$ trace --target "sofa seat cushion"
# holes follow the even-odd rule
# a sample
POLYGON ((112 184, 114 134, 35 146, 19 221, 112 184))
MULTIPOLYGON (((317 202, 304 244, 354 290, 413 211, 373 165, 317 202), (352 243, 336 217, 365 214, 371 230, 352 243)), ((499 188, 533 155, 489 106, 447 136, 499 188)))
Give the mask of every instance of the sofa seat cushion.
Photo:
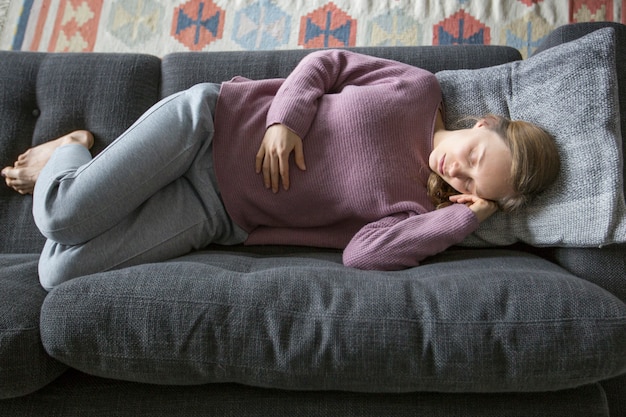
POLYGON ((272 388, 380 392, 432 391, 469 392, 546 391, 582 386, 626 372, 626 305, 610 293, 538 257, 519 252, 500 250, 461 250, 442 253, 421 267, 399 272, 365 272, 341 266, 339 253, 274 256, 214 251, 196 253, 166 263, 145 265, 78 278, 52 290, 42 307, 42 340, 48 352, 60 361, 85 372, 104 377, 159 384, 198 384, 214 382, 234 382, 272 388))
POLYGON ((535 393, 463 394, 453 395, 423 392, 388 395, 384 394, 341 392, 311 392, 262 389, 234 384, 208 384, 196 386, 162 386, 150 384, 140 384, 91 376, 74 370, 70 370, 52 384, 28 397, 1 402, 0 414, 4 417, 60 416, 65 417, 193 417, 208 416, 233 417, 460 417, 609 417, 604 389, 598 384, 587 385, 576 389, 535 393))
POLYGON ((38 255, 12 255, 2 254, 0 258, 0 399, 22 396, 38 390, 55 379, 65 371, 67 367, 49 356, 45 351, 41 342, 39 321, 41 306, 47 294, 39 283, 37 272, 38 255))

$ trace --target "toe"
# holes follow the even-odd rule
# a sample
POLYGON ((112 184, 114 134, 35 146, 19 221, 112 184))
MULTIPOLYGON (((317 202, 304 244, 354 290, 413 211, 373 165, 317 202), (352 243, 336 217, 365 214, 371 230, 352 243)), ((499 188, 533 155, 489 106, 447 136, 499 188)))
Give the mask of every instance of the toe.
POLYGON ((17 169, 14 167, 5 167, 2 171, 2 176, 6 178, 17 178, 17 169))

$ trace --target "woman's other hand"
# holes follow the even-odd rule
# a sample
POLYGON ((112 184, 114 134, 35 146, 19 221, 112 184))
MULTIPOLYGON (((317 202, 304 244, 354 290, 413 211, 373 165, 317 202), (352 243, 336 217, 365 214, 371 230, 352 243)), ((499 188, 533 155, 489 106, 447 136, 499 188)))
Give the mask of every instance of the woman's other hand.
POLYGON ((282 180, 284 190, 288 190, 290 185, 289 170, 289 158, 293 151, 296 166, 303 171, 307 169, 306 168, 304 157, 302 140, 298 135, 282 124, 274 124, 267 129, 256 157, 255 167, 257 175, 262 173, 265 187, 272 190, 276 194, 279 190, 279 184, 282 180))
POLYGON ((499 209, 496 203, 490 200, 483 199, 474 195, 466 194, 460 194, 458 195, 454 195, 450 197, 450 201, 454 203, 465 204, 472 210, 480 222, 482 222, 495 213, 499 209))

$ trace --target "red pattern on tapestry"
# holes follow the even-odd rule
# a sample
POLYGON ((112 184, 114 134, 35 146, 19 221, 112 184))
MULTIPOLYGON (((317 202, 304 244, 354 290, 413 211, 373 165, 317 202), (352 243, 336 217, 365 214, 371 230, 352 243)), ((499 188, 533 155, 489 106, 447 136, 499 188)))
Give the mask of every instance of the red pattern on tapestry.
POLYGON ((612 21, 614 18, 614 0, 569 0, 569 22, 571 23, 575 22, 594 21, 606 21, 604 20, 612 21), (585 8, 587 9, 585 14, 590 13, 589 17, 582 19, 578 16, 585 8))
POLYGON ((55 23, 48 50, 50 52, 89 52, 94 50, 103 2, 105 0, 61 0, 57 13, 55 23))
POLYGON ((206 46, 215 41, 222 38, 226 12, 211 0, 191 0, 175 8, 171 34, 175 38, 189 49, 195 51, 200 51, 206 46))
POLYGON ((530 7, 534 4, 537 4, 543 1, 544 0, 518 0, 530 7))
POLYGON ((41 42, 42 37, 46 20, 48 18, 48 14, 50 6, 50 0, 43 0, 41 6, 38 19, 36 28, 33 39, 30 45, 30 51, 37 51, 41 42))
POLYGON ((491 44, 490 28, 462 9, 453 15, 433 26, 433 45, 451 45, 474 44, 491 44))
POLYGON ((298 44, 306 48, 313 48, 344 47, 355 46, 356 40, 357 20, 353 18, 335 5, 332 1, 301 18, 299 38, 298 44))

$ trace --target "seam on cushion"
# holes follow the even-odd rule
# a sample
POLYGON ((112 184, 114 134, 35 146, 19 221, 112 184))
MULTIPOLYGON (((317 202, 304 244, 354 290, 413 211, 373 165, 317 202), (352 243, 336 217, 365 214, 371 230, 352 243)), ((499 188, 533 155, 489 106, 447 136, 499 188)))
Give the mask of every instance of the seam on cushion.
POLYGON ((626 319, 626 315, 614 317, 588 317, 582 316, 563 318, 531 320, 508 321, 502 320, 481 321, 427 320, 419 319, 390 317, 386 318, 372 317, 365 317, 361 318, 350 315, 338 314, 328 314, 313 312, 271 308, 264 306, 252 306, 236 304, 222 303, 210 301, 200 301, 169 299, 141 297, 124 295, 113 295, 98 294, 99 301, 105 298, 113 300, 119 299, 134 300, 145 300, 168 305, 174 303, 200 305, 209 305, 227 307, 236 307, 249 310, 256 310, 264 312, 270 312, 308 317, 313 316, 323 318, 331 318, 344 319, 348 317, 352 319, 357 319, 352 321, 386 322, 391 321, 417 323, 434 323, 463 325, 472 324, 488 325, 499 324, 531 324, 564 322, 578 322, 581 320, 610 322, 614 321, 618 324, 622 324, 626 319))
POLYGON ((2 334, 13 332, 17 333, 27 331, 35 331, 39 332, 39 328, 38 326, 36 327, 25 327, 21 328, 17 327, 9 328, 0 328, 0 338, 2 334))
MULTIPOLYGON (((208 365, 213 365, 220 368, 224 368, 228 367, 238 369, 244 369, 259 370, 280 375, 289 374, 289 379, 293 379, 293 377, 310 377, 311 373, 309 368, 302 369, 302 373, 296 373, 293 369, 283 370, 258 366, 253 366, 238 364, 223 363, 214 361, 200 360, 194 359, 190 360, 167 358, 159 358, 156 362, 183 363, 187 364, 192 363, 208 365)), ((146 357, 134 357, 119 355, 102 354, 98 355, 81 356, 84 358, 100 360, 104 358, 118 359, 136 361, 145 363, 146 357)), ((545 376, 523 376, 515 375, 513 378, 517 384, 523 381, 545 379, 545 376)), ((426 376, 422 375, 417 378, 420 384, 426 381, 431 381, 441 383, 442 379, 440 375, 434 376, 426 376)), ((589 384, 589 379, 593 376, 582 376, 580 377, 566 377, 566 380, 570 382, 589 384)), ((475 384, 477 377, 468 374, 469 379, 462 379, 457 376, 453 384, 463 383, 464 384, 475 384)), ((481 379, 488 378, 492 376, 502 379, 502 374, 496 372, 480 375, 481 379)), ((563 373, 560 371, 552 374, 559 374, 559 380, 563 380, 563 373)), ((380 377, 380 373, 375 371, 368 375, 380 377)), ((359 370, 359 375, 365 374, 359 370)), ((592 377, 596 379, 601 377, 592 377)), ((85 363, 86 361, 81 362, 81 364, 85 363)), ((233 380, 232 376, 229 380, 233 380)), ((75 365, 69 365, 74 367, 75 365)))

